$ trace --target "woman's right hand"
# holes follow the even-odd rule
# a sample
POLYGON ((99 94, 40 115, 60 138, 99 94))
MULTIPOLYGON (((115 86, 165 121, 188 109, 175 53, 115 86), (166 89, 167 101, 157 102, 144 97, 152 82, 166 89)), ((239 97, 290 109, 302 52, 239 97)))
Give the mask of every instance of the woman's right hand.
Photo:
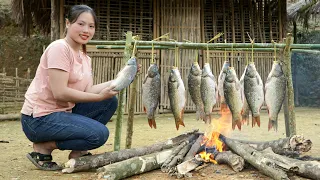
POLYGON ((111 98, 119 93, 119 91, 112 90, 116 87, 114 86, 110 86, 108 87, 107 87, 104 89, 100 91, 99 95, 100 95, 102 100, 108 99, 111 98))

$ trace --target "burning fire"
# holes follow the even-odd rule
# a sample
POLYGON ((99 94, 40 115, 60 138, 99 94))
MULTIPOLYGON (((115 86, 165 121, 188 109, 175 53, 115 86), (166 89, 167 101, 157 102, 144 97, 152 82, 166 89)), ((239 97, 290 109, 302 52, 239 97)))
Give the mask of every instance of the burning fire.
POLYGON ((207 130, 206 131, 201 145, 205 145, 205 151, 200 152, 199 154, 202 159, 206 162, 211 162, 215 164, 217 164, 218 163, 214 160, 214 156, 219 152, 225 151, 224 150, 224 143, 219 139, 220 134, 227 135, 230 129, 228 129, 230 120, 231 120, 231 116, 229 112, 221 111, 221 117, 217 119, 212 119, 211 123, 207 130))

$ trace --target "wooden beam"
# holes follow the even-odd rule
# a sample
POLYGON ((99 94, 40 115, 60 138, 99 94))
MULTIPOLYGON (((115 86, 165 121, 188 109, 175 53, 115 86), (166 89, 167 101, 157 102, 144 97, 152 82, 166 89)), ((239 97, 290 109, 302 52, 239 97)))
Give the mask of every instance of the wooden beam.
POLYGON ((60 17, 58 16, 60 15, 59 12, 59 8, 60 10, 59 4, 60 0, 51 0, 51 41, 53 41, 59 39, 60 35, 59 22, 60 17))

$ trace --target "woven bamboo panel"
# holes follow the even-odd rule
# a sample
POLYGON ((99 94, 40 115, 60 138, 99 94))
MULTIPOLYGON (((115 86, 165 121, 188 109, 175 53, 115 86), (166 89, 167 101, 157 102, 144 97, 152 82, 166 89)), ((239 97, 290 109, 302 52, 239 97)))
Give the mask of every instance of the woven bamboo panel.
POLYGON ((128 31, 132 31, 136 35, 140 35, 143 40, 152 40, 153 24, 153 12, 151 11, 153 8, 153 0, 134 0, 136 1, 124 0, 119 1, 117 0, 107 0, 109 1, 101 0, 65 0, 65 12, 68 12, 72 5, 81 4, 85 4, 93 8, 96 13, 98 19, 99 25, 97 29, 95 34, 94 39, 107 40, 115 40, 124 39, 124 33, 128 31))
POLYGON ((236 1, 232 0, 226 0, 220 1, 204 0, 204 7, 203 5, 204 13, 204 40, 207 41, 211 39, 215 35, 220 32, 224 32, 224 37, 219 39, 215 42, 221 42, 225 39, 229 42, 250 42, 248 37, 247 32, 249 33, 251 37, 255 39, 255 42, 271 42, 271 40, 279 41, 280 36, 279 31, 279 27, 280 9, 278 1, 272 0, 258 0, 254 1, 248 0, 240 0, 236 1))

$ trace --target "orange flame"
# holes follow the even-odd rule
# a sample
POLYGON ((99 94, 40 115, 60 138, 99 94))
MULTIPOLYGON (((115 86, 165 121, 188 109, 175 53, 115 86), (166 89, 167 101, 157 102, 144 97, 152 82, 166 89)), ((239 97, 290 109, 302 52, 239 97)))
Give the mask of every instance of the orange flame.
MULTIPOLYGON (((230 125, 231 115, 228 111, 221 111, 221 117, 217 119, 213 119, 212 118, 211 125, 209 125, 208 129, 205 133, 202 144, 206 144, 206 147, 215 147, 217 151, 222 152, 224 147, 224 144, 219 138, 220 133, 224 135, 227 135, 230 129, 228 129, 229 125, 230 125)), ((199 153, 202 159, 203 159, 207 162, 211 162, 215 164, 217 164, 217 163, 214 159, 214 155, 210 153, 204 151, 200 153, 199 153)))

